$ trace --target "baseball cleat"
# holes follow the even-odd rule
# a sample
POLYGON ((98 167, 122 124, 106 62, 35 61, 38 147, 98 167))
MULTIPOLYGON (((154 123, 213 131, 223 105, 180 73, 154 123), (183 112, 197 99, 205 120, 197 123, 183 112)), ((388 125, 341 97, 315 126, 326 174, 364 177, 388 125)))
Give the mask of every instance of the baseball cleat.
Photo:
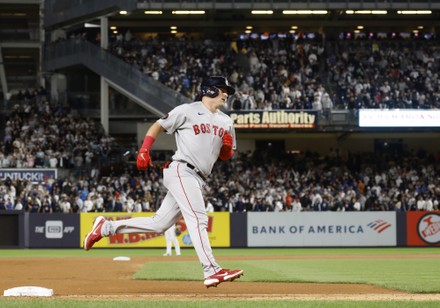
POLYGON ((92 230, 87 235, 84 241, 84 249, 87 251, 97 242, 102 238, 101 230, 103 225, 106 220, 103 216, 100 216, 95 219, 92 230))
POLYGON ((217 287, 217 285, 223 282, 228 281, 232 282, 234 280, 238 278, 243 275, 243 270, 235 270, 223 269, 221 270, 215 274, 208 277, 204 280, 204 284, 207 288, 212 287, 217 287))

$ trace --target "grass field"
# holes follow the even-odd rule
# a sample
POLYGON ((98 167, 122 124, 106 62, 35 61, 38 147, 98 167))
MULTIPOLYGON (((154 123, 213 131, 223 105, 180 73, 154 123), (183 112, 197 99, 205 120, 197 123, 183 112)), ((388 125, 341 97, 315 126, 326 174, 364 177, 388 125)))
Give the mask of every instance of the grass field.
MULTIPOLYGON (((253 282, 332 283, 368 284, 415 294, 440 294, 440 248, 332 248, 320 249, 316 248, 296 249, 251 249, 213 249, 218 260, 228 257, 227 261, 220 261, 224 267, 241 268, 245 270, 245 276, 233 283, 253 282)), ((422 307, 440 307, 440 301, 407 301, 391 300, 380 301, 362 300, 350 301, 328 300, 324 301, 304 300, 231 300, 225 299, 208 301, 203 299, 195 300, 126 300, 110 301, 64 300, 56 298, 12 298, 0 297, 0 307, 150 307, 277 307, 422 307)), ((135 257, 140 256, 157 256, 163 253, 163 249, 94 249, 87 253, 78 249, 27 249, 25 250, 0 250, 0 262, 5 258, 66 258, 71 257, 80 258, 113 257, 119 255, 135 257)), ((179 262, 171 260, 146 263, 142 269, 134 274, 134 279, 169 280, 200 280, 200 266, 197 261, 179 262)), ((184 250, 184 256, 196 256, 193 249, 184 250)))

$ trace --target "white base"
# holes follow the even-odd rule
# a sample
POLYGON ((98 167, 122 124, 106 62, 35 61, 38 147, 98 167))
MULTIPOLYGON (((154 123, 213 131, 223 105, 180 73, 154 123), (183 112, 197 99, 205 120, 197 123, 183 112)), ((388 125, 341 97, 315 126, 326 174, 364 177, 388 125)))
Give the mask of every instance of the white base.
POLYGON ((114 258, 113 257, 113 261, 129 261, 132 259, 129 257, 123 256, 119 256, 114 258))
POLYGON ((5 290, 3 295, 6 296, 52 296, 53 294, 53 290, 48 288, 33 286, 19 286, 21 287, 10 288, 12 289, 5 290))

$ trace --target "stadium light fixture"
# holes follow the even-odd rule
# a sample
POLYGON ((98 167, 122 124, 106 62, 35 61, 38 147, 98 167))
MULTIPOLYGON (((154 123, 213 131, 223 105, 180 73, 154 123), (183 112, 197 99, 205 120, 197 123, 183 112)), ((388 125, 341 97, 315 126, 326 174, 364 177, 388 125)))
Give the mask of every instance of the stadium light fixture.
POLYGON ((118 13, 121 15, 126 15, 129 13, 127 11, 123 10, 122 10, 118 13))
POLYGON ((84 23, 84 27, 87 28, 99 28, 100 26, 101 25, 90 23, 86 23, 88 22, 84 23))
POLYGON ((205 11, 203 10, 175 10, 177 11, 172 11, 172 14, 179 15, 201 15, 205 14, 205 11))
POLYGON ((283 14, 288 15, 324 15, 328 14, 328 11, 326 10, 283 10, 283 14))
POLYGON ((12 55, 11 56, 7 55, 9 56, 4 56, 4 58, 11 59, 29 59, 33 58, 31 56, 23 55, 18 56, 12 55))
POLYGON ((355 14, 366 15, 370 14, 375 15, 386 15, 388 12, 385 10, 350 10, 346 10, 345 13, 349 15, 355 14))
POLYGON ((251 14, 256 15, 271 15, 273 14, 273 10, 253 10, 252 9, 251 14))
POLYGON ((401 10, 397 11, 398 14, 407 15, 427 15, 432 14, 432 11, 430 10, 401 10))
POLYGON ((164 13, 161 11, 144 11, 144 14, 149 15, 160 15, 164 13))
POLYGON ((5 12, 3 13, 4 12, 0 13, 0 16, 9 16, 20 17, 18 16, 23 17, 28 15, 25 13, 11 13, 5 12))

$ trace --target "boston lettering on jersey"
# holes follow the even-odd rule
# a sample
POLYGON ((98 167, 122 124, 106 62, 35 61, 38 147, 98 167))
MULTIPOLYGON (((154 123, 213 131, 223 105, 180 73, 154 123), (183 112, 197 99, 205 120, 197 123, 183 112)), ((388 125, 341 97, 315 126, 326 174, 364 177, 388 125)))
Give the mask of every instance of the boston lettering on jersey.
POLYGON ((205 134, 209 134, 213 133, 213 134, 218 136, 222 138, 225 132, 224 128, 222 128, 216 125, 211 126, 209 123, 204 124, 203 122, 201 125, 197 124, 193 125, 193 129, 196 136, 197 135, 201 133, 205 134))

